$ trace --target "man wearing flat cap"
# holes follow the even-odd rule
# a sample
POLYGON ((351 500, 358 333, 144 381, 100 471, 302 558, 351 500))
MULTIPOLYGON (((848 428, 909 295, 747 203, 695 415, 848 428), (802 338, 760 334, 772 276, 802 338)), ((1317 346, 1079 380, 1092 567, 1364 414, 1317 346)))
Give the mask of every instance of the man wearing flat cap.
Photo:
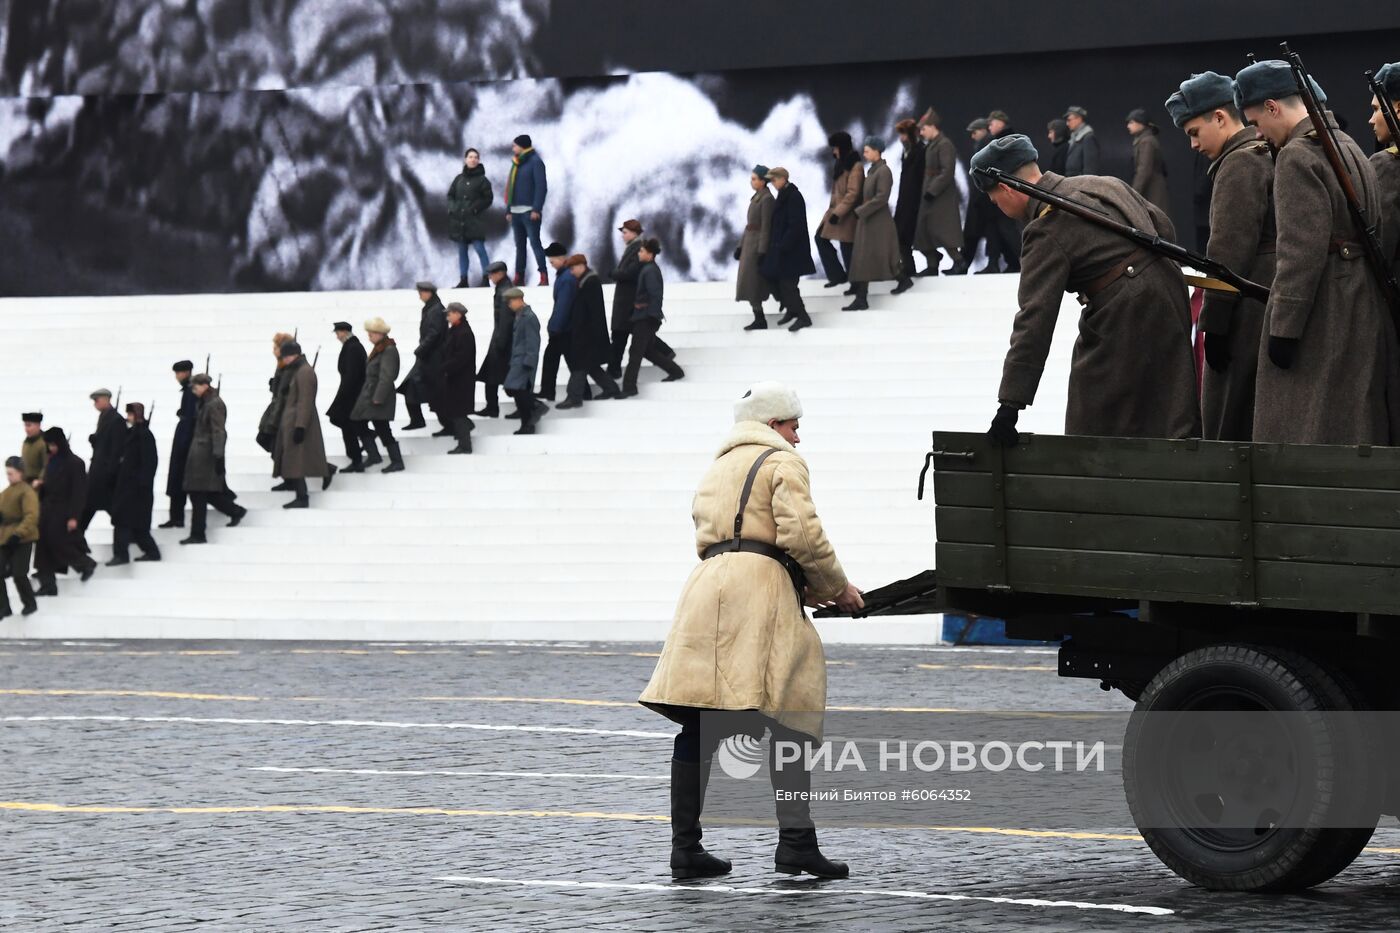
POLYGON ((113 526, 113 556, 106 566, 118 566, 128 564, 130 546, 135 543, 142 552, 136 562, 161 561, 160 550, 151 533, 154 492, 153 487, 158 468, 158 452, 156 442, 146 422, 145 406, 137 401, 125 405, 127 425, 120 462, 116 474, 112 505, 110 512, 113 526))
POLYGON ((639 254, 644 228, 638 220, 630 219, 625 221, 618 231, 625 246, 615 269, 611 272, 610 277, 615 284, 610 319, 611 352, 608 365, 608 373, 614 380, 622 378, 625 353, 631 333, 631 317, 635 301, 638 277, 642 269, 639 254))
MULTIPOLYGON (((1267 143, 1258 139, 1253 128, 1245 126, 1234 104, 1234 80, 1211 71, 1188 78, 1165 103, 1174 124, 1185 132, 1193 149, 1209 159, 1213 191, 1210 202, 1210 228, 1206 254, 1247 279, 1268 287, 1274 275, 1275 229, 1273 211, 1273 158, 1267 143)), ((1208 290, 1197 326, 1204 336, 1206 366, 1202 376, 1201 402, 1204 438, 1213 440, 1244 441, 1252 440, 1257 370, 1265 303, 1234 292, 1208 290)))
POLYGON ((87 500, 79 523, 85 533, 97 511, 110 511, 115 487, 117 469, 122 455, 126 425, 113 406, 111 390, 103 388, 90 393, 90 399, 99 415, 95 431, 88 439, 92 453, 87 480, 87 500))
POLYGON ((1145 108, 1136 108, 1128 114, 1125 120, 1126 127, 1133 141, 1134 172, 1131 184, 1133 189, 1165 212, 1170 210, 1170 201, 1167 183, 1167 174, 1159 136, 1159 127, 1152 121, 1145 108))
MULTIPOLYGON (((1371 156, 1371 162, 1376 174, 1382 213, 1381 227, 1384 238, 1383 247, 1386 255, 1392 257, 1394 273, 1400 279, 1400 140, 1393 138, 1381 107, 1382 102, 1373 96, 1370 122, 1377 140, 1383 148, 1371 156)), ((1393 112, 1400 113, 1400 63, 1388 63, 1376 71, 1375 79, 1380 84, 1393 112)))
POLYGON ((1191 345, 1191 316, 1183 274, 1176 265, 1103 228, 1022 194, 979 173, 982 168, 994 168, 1096 209, 1111 218, 1170 240, 1176 235, 1169 218, 1120 179, 1102 176, 1065 177, 1039 171, 1036 149, 1025 135, 996 140, 972 158, 972 178, 1004 213, 1025 223, 1019 303, 998 396, 1000 406, 989 433, 995 442, 1013 446, 1018 440, 1015 425, 1020 411, 1034 402, 1065 293, 1077 291, 1083 310, 1072 359, 1065 424, 1065 434, 1123 437, 1187 438, 1200 436, 1195 367, 1191 345))
POLYGON ((560 410, 581 407, 589 393, 588 382, 589 378, 600 387, 601 393, 593 398, 600 400, 620 398, 619 385, 605 371, 611 352, 607 314, 601 279, 589 266, 585 255, 576 254, 568 258, 564 274, 572 275, 578 281, 578 290, 571 316, 570 332, 566 355, 570 373, 566 389, 566 400, 558 406, 560 410))
POLYGON ((777 192, 770 221, 770 236, 759 264, 760 274, 773 285, 773 290, 786 310, 786 315, 779 323, 791 322, 789 330, 795 332, 811 325, 812 321, 805 307, 799 288, 799 279, 816 271, 812 256, 805 200, 797 186, 791 182, 789 173, 785 168, 775 167, 770 170, 767 177, 777 192))
MULTIPOLYGON (((420 316, 418 345, 413 349, 414 363, 397 390, 403 397, 411 418, 403 430, 414 430, 426 427, 422 408, 432 397, 431 387, 438 381, 442 342, 446 335, 447 322, 445 308, 437 293, 437 288, 431 281, 423 280, 416 284, 419 298, 423 303, 420 316)), ((443 432, 451 433, 449 426, 443 422, 443 432)))
MULTIPOLYGON (((1330 111, 1325 112, 1326 127, 1314 127, 1301 97, 1290 65, 1281 61, 1262 61, 1240 70, 1235 80, 1235 106, 1276 149, 1273 201, 1277 227, 1276 270, 1264 318, 1253 434, 1255 442, 1352 445, 1391 445, 1400 440, 1400 358, 1397 354, 1395 330, 1377 282, 1369 268, 1346 202, 1317 134, 1329 131, 1336 143, 1368 218, 1379 216, 1380 206, 1374 168, 1354 141, 1339 129, 1330 111)), ((1319 86, 1313 90, 1325 107, 1326 97, 1319 86)))
POLYGON ((169 499, 169 518, 159 528, 183 528, 185 523, 186 492, 183 486, 183 476, 191 444, 193 439, 198 408, 198 400, 193 392, 191 383, 193 364, 190 360, 181 360, 172 365, 172 371, 180 387, 180 402, 176 412, 176 424, 172 439, 170 459, 168 469, 166 493, 169 499))
POLYGON ((42 436, 42 412, 27 412, 22 414, 22 420, 25 438, 22 442, 20 455, 23 465, 23 476, 25 481, 35 488, 41 484, 44 468, 47 463, 47 447, 42 436))
POLYGON ((226 470, 227 410, 218 390, 207 373, 200 373, 190 380, 191 389, 199 404, 194 434, 185 466, 185 484, 192 501, 192 518, 189 536, 180 541, 180 545, 199 545, 207 543, 206 529, 207 511, 210 506, 230 518, 229 528, 240 523, 247 510, 236 504, 234 495, 228 487, 226 470))
MULTIPOLYGON (((1001 272, 1001 261, 1006 251, 1000 239, 998 213, 984 193, 974 185, 970 185, 967 209, 963 232, 964 247, 963 254, 969 265, 975 260, 980 241, 986 240, 987 264, 980 272, 984 274, 995 274, 1001 272)), ((974 155, 990 141, 989 122, 984 118, 977 118, 970 122, 966 129, 972 142, 974 155)))
POLYGON ((518 415, 523 423, 514 433, 518 435, 530 435, 536 433, 536 423, 547 407, 536 400, 533 391, 540 350, 540 325, 537 317, 525 300, 524 292, 519 287, 512 287, 503 294, 515 318, 512 337, 512 348, 508 371, 503 386, 516 402, 518 415))
MULTIPOLYGON (((364 383, 367 360, 367 352, 360 340, 354 335, 352 325, 344 320, 333 324, 333 331, 342 346, 337 363, 339 382, 336 394, 326 413, 330 423, 341 430, 343 443, 350 467, 355 468, 355 472, 361 472, 364 466, 365 452, 360 429, 350 417, 364 383)), ((383 459, 376 456, 369 466, 383 459)))
POLYGON ((273 451, 274 474, 291 484, 295 499, 283 505, 283 509, 300 509, 309 507, 307 479, 319 479, 323 490, 329 487, 337 469, 327 462, 316 403, 318 383, 314 368, 306 360, 298 343, 292 341, 284 344, 281 349, 286 377, 284 384, 285 399, 273 451))
POLYGON ((485 357, 476 378, 484 385, 484 406, 473 413, 483 417, 494 418, 499 417, 499 400, 500 388, 509 369, 509 364, 514 317, 504 297, 505 292, 511 288, 506 263, 497 261, 487 267, 487 279, 493 295, 493 326, 485 357))
POLYGON ((1101 162, 1099 144, 1092 127, 1087 121, 1088 113, 1085 108, 1078 106, 1070 106, 1063 117, 1070 132, 1069 145, 1066 161, 1066 177, 1075 177, 1083 175, 1099 175, 1101 162))

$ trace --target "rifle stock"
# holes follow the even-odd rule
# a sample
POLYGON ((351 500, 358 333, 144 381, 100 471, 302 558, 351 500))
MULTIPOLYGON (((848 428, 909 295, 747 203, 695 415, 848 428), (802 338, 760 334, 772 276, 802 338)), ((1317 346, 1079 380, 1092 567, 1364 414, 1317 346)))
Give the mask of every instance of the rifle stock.
POLYGON ((1377 226, 1369 221, 1352 177, 1343 160, 1340 148, 1309 74, 1299 55, 1285 41, 1280 47, 1291 68, 1298 91, 1312 122, 1314 131, 1346 200, 1349 212, 1356 227, 1368 265, 1381 291, 1397 330, 1400 331, 1400 287, 1385 257, 1377 235, 1377 226))
POLYGON ((1114 219, 1097 209, 995 168, 977 168, 974 172, 1110 231, 1143 247, 1178 263, 1196 268, 1229 285, 1245 296, 1267 302, 1269 289, 1242 276, 1220 263, 1163 238, 1114 219))

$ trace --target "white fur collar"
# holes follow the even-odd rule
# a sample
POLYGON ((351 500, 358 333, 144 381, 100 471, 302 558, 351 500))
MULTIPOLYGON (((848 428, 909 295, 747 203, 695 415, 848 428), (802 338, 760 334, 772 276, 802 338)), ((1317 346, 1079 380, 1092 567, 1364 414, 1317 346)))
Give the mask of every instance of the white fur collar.
POLYGON ((765 423, 754 421, 743 421, 735 424, 729 435, 718 451, 717 457, 723 456, 737 447, 749 445, 757 445, 769 447, 780 451, 797 454, 795 448, 765 423))

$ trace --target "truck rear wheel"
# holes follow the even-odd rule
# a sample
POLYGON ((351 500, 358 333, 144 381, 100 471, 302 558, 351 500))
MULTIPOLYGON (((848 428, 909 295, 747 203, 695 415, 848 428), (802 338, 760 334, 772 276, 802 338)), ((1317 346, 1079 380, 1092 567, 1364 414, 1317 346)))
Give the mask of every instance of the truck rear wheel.
POLYGON ((1148 715, 1169 712, 1339 712, 1354 709, 1359 700, 1336 679, 1312 661, 1285 650, 1222 644, 1193 651, 1171 662, 1149 682, 1129 723, 1124 745, 1124 785, 1129 806, 1145 840, 1162 862, 1187 881, 1209 889, 1264 892, 1297 890, 1326 881, 1349 865, 1371 837, 1379 816, 1380 777, 1357 724, 1337 716, 1291 717, 1285 723, 1264 717, 1172 717, 1148 715))

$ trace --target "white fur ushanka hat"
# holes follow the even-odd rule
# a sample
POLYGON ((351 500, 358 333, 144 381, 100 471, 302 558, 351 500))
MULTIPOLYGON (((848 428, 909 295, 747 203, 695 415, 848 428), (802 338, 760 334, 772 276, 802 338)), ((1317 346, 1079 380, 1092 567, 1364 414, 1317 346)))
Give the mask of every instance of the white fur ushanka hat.
POLYGON ((773 381, 766 381, 753 384, 736 402, 734 408, 734 422, 754 421, 765 424, 772 420, 786 421, 801 418, 803 413, 801 403, 795 391, 785 384, 773 381))

